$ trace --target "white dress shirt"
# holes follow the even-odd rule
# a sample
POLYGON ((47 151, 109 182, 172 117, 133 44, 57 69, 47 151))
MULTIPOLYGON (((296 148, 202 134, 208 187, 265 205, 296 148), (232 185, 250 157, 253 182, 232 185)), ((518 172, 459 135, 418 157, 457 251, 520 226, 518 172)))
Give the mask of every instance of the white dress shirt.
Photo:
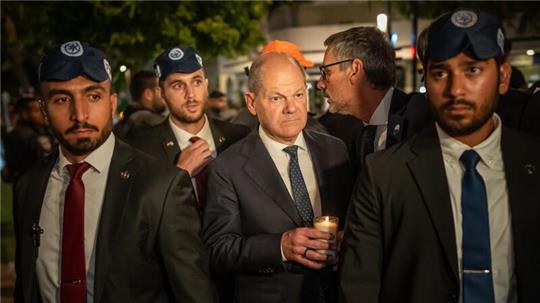
MULTIPOLYGON (((70 175, 66 166, 70 163, 60 149, 59 158, 51 172, 42 205, 39 224, 43 231, 39 253, 36 263, 36 272, 43 302, 60 302, 61 265, 61 257, 64 199, 65 193, 70 181, 70 175)), ((94 287, 95 259, 95 248, 96 238, 110 163, 112 158, 115 142, 115 136, 111 133, 105 142, 88 156, 84 161, 92 166, 83 174, 82 179, 85 188, 84 219, 84 238, 86 269, 86 281, 87 303, 93 303, 94 287)))
POLYGON ((390 87, 372 115, 368 124, 366 125, 376 125, 377 127, 374 143, 374 152, 386 149, 387 133, 388 117, 390 109, 394 88, 390 87))
POLYGON ((171 126, 172 130, 181 150, 186 148, 193 143, 189 141, 192 137, 196 136, 204 140, 208 143, 212 156, 214 159, 217 155, 216 147, 214 141, 209 123, 206 114, 204 116, 205 122, 203 128, 196 134, 192 134, 179 127, 169 118, 169 122, 171 126))
MULTIPOLYGON (((215 144, 212 134, 211 130, 206 114, 204 116, 205 122, 203 128, 196 134, 192 134, 179 127, 169 118, 169 122, 176 139, 181 150, 186 148, 193 143, 189 140, 195 136, 206 141, 209 146, 212 158, 215 158, 217 155, 215 144)), ((197 189, 196 178, 191 178, 192 184, 197 199, 199 199, 197 189)))
POLYGON ((517 302, 516 283, 514 272, 514 259, 511 220, 508 198, 508 193, 501 149, 501 121, 497 114, 494 115, 495 128, 487 139, 472 148, 449 136, 437 124, 436 126, 442 152, 449 189, 454 222, 459 271, 461 278, 462 258, 462 223, 461 200, 461 186, 464 168, 459 159, 466 150, 472 149, 478 153, 481 159, 476 168, 478 172, 482 177, 486 186, 487 199, 489 215, 489 224, 491 256, 495 303, 512 303, 517 302))
MULTIPOLYGON (((298 146, 297 152, 300 169, 307 189, 314 214, 315 217, 320 216, 322 211, 319 189, 314 168, 310 154, 302 132, 300 132, 294 144, 298 146)), ((278 142, 270 138, 259 125, 259 135, 263 143, 270 155, 287 189, 292 200, 294 201, 289 173, 288 171, 290 155, 286 152, 282 150, 289 146, 278 142)), ((280 246, 282 261, 288 261, 284 254, 281 244, 280 246)))
MULTIPOLYGON (((321 202, 317 179, 311 157, 302 132, 300 132, 294 144, 298 146, 298 159, 300 168, 309 196, 315 217, 321 215, 321 202)), ((259 127, 259 135, 263 143, 270 155, 291 197, 294 201, 288 169, 289 163, 290 155, 283 150, 284 148, 290 146, 275 141, 269 137, 261 127, 259 127)))

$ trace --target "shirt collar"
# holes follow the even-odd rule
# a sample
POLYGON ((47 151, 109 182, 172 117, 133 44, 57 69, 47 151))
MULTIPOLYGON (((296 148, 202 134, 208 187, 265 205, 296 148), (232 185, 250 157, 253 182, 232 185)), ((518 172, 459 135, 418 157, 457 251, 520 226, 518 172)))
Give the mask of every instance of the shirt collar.
POLYGON ((388 123, 388 116, 390 108, 392 96, 394 91, 394 87, 390 87, 383 98, 382 99, 369 121, 368 125, 387 125, 388 123))
POLYGON ((500 117, 495 112, 492 117, 494 120, 495 127, 491 134, 486 139, 476 146, 471 147, 457 140, 450 136, 436 123, 436 128, 442 150, 443 156, 459 162, 459 160, 463 152, 471 149, 477 152, 485 165, 492 169, 503 169, 502 154, 500 145, 501 139, 501 130, 502 130, 500 117))
POLYGON ((206 114, 204 116, 204 124, 202 129, 196 134, 192 134, 179 127, 173 122, 171 117, 169 117, 169 123, 178 142, 180 146, 185 146, 190 144, 190 138, 196 136, 208 142, 212 139, 212 133, 208 121, 206 114))
MULTIPOLYGON (((105 171, 110 163, 113 154, 115 143, 115 137, 112 132, 102 145, 88 155, 83 161, 91 165, 92 168, 99 173, 101 173, 105 171)), ((72 164, 64 155, 61 148, 59 146, 59 156, 58 161, 56 167, 57 172, 61 175, 67 165, 72 164)))
MULTIPOLYGON (((267 135, 263 128, 259 126, 258 132, 261 139, 266 148, 270 154, 278 154, 282 153, 284 148, 290 146, 286 144, 281 143, 274 140, 267 135)), ((300 132, 297 137, 293 145, 297 145, 301 151, 302 150, 307 151, 307 145, 304 137, 302 132, 300 132)))

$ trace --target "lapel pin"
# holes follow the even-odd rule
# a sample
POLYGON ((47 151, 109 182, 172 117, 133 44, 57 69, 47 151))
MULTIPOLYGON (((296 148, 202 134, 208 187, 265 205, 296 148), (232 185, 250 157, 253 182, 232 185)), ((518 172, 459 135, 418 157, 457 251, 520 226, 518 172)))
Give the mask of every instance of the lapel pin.
POLYGON ((221 143, 225 142, 226 138, 225 140, 225 137, 221 136, 218 138, 218 142, 221 143))
POLYGON ((400 124, 396 124, 393 130, 393 134, 396 135, 400 132, 400 124))
POLYGON ((122 171, 120 174, 120 176, 124 179, 129 179, 130 175, 129 171, 125 170, 127 171, 122 171))
POLYGON ((170 147, 174 146, 174 142, 172 141, 168 141, 167 143, 166 141, 166 146, 169 147, 170 147))
POLYGON ((534 166, 530 164, 526 164, 525 167, 525 168, 527 172, 527 174, 532 175, 534 174, 536 169, 535 166, 534 166))

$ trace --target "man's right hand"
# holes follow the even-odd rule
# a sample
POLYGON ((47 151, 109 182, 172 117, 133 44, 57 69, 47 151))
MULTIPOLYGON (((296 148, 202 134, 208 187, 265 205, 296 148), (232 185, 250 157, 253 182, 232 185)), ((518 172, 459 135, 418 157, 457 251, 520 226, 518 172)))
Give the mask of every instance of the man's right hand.
POLYGON ((211 154, 210 149, 208 143, 204 140, 200 139, 181 151, 180 156, 176 164, 176 166, 187 171, 192 177, 198 173, 207 163, 211 158, 211 154))
POLYGON ((335 245, 321 240, 330 240, 332 236, 330 233, 319 231, 313 228, 297 228, 283 233, 281 240, 281 246, 284 257, 289 261, 294 261, 312 269, 320 269, 324 267, 328 259, 328 255, 317 252, 317 250, 321 250, 336 249, 335 245))

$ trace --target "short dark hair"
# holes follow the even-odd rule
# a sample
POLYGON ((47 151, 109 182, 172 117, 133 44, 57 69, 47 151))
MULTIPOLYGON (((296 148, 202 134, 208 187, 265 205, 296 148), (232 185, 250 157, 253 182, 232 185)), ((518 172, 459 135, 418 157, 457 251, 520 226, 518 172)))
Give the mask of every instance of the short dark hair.
POLYGON ((324 41, 324 45, 335 52, 338 60, 344 60, 357 58, 363 61, 365 74, 369 82, 377 89, 387 89, 395 84, 395 52, 384 33, 375 27, 354 27, 344 31, 336 33, 330 36, 324 41))
POLYGON ((216 90, 212 91, 209 95, 209 98, 215 99, 224 97, 226 96, 223 92, 216 90))
POLYGON ((146 89, 154 89, 157 85, 157 81, 158 77, 156 75, 153 71, 146 70, 142 70, 133 75, 130 84, 130 93, 133 101, 138 103, 141 99, 143 94, 146 89))
POLYGON ((20 113, 27 110, 32 102, 39 102, 39 99, 35 97, 26 96, 18 99, 15 103, 13 108, 16 113, 20 113))

